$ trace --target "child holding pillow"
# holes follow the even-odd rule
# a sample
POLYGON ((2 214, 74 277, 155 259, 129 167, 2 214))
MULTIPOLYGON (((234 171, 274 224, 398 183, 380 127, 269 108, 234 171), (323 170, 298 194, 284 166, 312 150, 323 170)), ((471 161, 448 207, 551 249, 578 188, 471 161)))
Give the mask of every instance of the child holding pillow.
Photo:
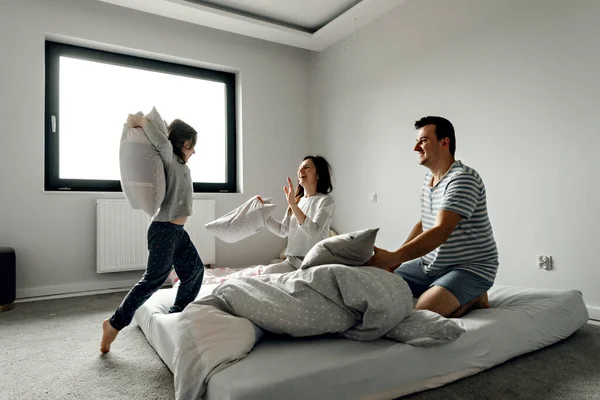
POLYGON ((153 217, 147 233, 149 254, 146 270, 142 278, 128 293, 112 317, 103 321, 103 333, 100 351, 104 353, 110 352, 110 347, 121 329, 130 324, 137 309, 155 292, 161 287, 174 267, 180 281, 175 301, 169 312, 180 312, 195 299, 201 288, 204 271, 204 266, 196 249, 184 227, 187 218, 192 215, 193 201, 193 187, 189 167, 185 164, 195 152, 197 133, 192 127, 177 118, 168 127, 168 136, 164 135, 153 123, 143 116, 129 114, 127 123, 130 128, 141 127, 160 154, 165 167, 166 187, 165 197, 159 210, 153 217))

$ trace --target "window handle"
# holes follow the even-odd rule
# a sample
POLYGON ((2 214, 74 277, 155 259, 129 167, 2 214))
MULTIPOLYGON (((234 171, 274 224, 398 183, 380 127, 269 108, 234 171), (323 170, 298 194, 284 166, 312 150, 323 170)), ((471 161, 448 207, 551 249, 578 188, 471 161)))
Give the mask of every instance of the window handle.
POLYGON ((56 133, 56 117, 57 116, 53 115, 51 117, 51 128, 53 133, 56 133))

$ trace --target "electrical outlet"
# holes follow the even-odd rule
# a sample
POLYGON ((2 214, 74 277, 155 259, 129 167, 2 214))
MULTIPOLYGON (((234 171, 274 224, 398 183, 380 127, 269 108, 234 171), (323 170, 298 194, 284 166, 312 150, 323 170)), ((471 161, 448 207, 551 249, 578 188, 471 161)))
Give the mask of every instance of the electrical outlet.
POLYGON ((538 259, 538 267, 539 269, 550 270, 552 269, 552 256, 546 255, 539 255, 537 261, 538 259))
POLYGON ((377 193, 372 193, 369 197, 369 202, 372 203, 376 203, 378 201, 378 197, 377 193))

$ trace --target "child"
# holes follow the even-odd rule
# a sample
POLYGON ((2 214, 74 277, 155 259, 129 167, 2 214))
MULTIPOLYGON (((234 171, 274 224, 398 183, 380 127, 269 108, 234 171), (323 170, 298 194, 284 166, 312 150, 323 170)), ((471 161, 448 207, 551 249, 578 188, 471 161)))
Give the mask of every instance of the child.
POLYGON ((141 127, 160 154, 164 164, 166 181, 166 191, 165 198, 157 214, 153 217, 147 233, 149 255, 146 270, 142 278, 129 292, 112 317, 103 321, 103 333, 100 351, 104 353, 110 352, 110 347, 121 329, 130 324, 137 309, 155 292, 161 287, 174 267, 180 281, 175 301, 169 312, 181 312, 198 294, 203 280, 204 266, 196 249, 184 227, 187 218, 192 214, 193 198, 193 187, 189 169, 186 163, 195 152, 194 148, 197 140, 197 132, 183 121, 176 119, 168 127, 168 138, 151 122, 142 116, 129 114, 127 123, 130 128, 141 127))

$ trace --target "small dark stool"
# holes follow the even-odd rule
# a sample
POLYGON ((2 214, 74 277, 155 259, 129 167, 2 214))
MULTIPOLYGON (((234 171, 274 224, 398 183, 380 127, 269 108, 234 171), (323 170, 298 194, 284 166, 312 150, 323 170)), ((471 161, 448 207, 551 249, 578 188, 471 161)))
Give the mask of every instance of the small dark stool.
POLYGON ((0 312, 8 311, 13 308, 16 295, 16 260, 15 249, 8 247, 0 247, 0 312))

